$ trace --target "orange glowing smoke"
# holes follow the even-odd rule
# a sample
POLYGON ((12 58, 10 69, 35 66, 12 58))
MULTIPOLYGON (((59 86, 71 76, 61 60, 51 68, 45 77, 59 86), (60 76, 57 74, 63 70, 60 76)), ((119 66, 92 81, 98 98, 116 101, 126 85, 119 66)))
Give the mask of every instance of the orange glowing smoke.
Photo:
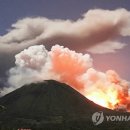
POLYGON ((68 84, 84 95, 86 97, 96 103, 104 107, 112 109, 118 109, 120 108, 127 109, 127 111, 130 111, 130 98, 128 90, 128 82, 124 80, 121 79, 115 71, 109 70, 105 73, 97 71, 96 70, 92 68, 92 59, 88 56, 90 55, 83 55, 62 47, 60 46, 53 46, 52 49, 50 53, 52 62, 52 71, 60 75, 60 81, 68 84))
POLYGON ((60 74, 60 81, 67 83, 71 86, 73 87, 73 86, 77 89, 79 90, 83 88, 83 83, 77 80, 77 76, 80 75, 82 75, 92 64, 92 59, 88 56, 90 55, 84 55, 80 53, 81 54, 76 53, 73 51, 71 51, 67 48, 64 49, 63 47, 55 46, 52 48, 51 57, 52 57, 53 69, 54 72, 60 74))

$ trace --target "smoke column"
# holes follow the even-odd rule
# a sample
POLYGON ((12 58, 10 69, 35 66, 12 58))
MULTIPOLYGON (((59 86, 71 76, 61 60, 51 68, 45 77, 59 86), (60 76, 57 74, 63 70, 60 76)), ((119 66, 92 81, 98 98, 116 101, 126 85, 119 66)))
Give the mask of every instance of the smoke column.
POLYGON ((76 53, 76 52, 63 47, 63 46, 56 45, 51 48, 51 51, 47 51, 43 45, 36 45, 34 46, 28 47, 30 48, 24 50, 15 56, 16 61, 15 64, 17 65, 9 70, 9 75, 8 82, 11 86, 8 90, 7 88, 3 89, 2 93, 3 95, 10 91, 14 90, 19 87, 20 87, 25 84, 30 84, 28 83, 42 81, 48 79, 52 79, 56 80, 60 82, 63 82, 69 85, 91 100, 100 105, 111 109, 115 109, 121 107, 130 111, 130 102, 129 87, 129 83, 121 78, 116 72, 112 70, 108 70, 106 73, 98 71, 95 69, 93 67, 92 59, 89 54, 76 53))

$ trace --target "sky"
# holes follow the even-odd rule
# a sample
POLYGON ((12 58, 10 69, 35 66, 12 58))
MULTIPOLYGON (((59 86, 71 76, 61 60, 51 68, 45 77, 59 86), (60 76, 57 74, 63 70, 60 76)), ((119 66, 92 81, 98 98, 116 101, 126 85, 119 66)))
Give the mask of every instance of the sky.
POLYGON ((16 22, 19 19, 26 17, 34 17, 41 16, 53 19, 53 18, 68 19, 75 19, 79 18, 82 14, 86 12, 87 10, 96 8, 109 9, 124 8, 129 10, 130 8, 129 6, 130 2, 129 0, 118 0, 118 2, 113 0, 80 0, 80 3, 79 0, 56 0, 55 2, 51 0, 26 0, 28 1, 22 0, 14 0, 10 2, 10 0, 0 0, 0 17, 1 15, 0 24, 0 34, 2 34, 6 33, 7 29, 9 29, 12 23, 16 22))
MULTIPOLYGON (((15 0, 9 1, 11 0, 0 0, 0 45, 1 44, 0 48, 2 48, 4 39, 1 38, 5 36, 11 28, 12 24, 17 23, 17 21, 26 18, 44 17, 51 20, 56 19, 61 19, 65 21, 68 20, 76 21, 78 19, 82 19, 83 16, 87 11, 97 9, 114 10, 119 8, 123 8, 129 11, 130 11, 130 1, 128 0, 117 0, 119 1, 113 0, 63 0, 15 0)), ((81 49, 77 50, 80 46, 76 44, 76 47, 74 44, 70 45, 67 45, 71 49, 73 49, 79 52, 85 53, 89 53, 92 57, 93 59, 94 67, 98 70, 105 71, 109 69, 112 69, 116 71, 122 77, 127 80, 130 80, 130 68, 129 70, 130 62, 129 56, 130 48, 130 37, 128 36, 124 36, 126 37, 117 37, 117 39, 123 42, 126 46, 122 48, 124 49, 120 49, 114 53, 105 53, 101 54, 97 53, 92 53, 92 51, 85 51, 81 49)), ((13 51, 13 50, 9 48, 9 50, 7 47, 7 49, 0 52, 0 86, 6 85, 7 75, 8 75, 8 71, 11 67, 15 66, 14 64, 15 60, 14 55, 17 53, 13 51)), ((81 43, 82 48, 86 48, 85 47, 84 45, 83 47, 81 43)), ((50 45, 46 45, 48 49, 50 45)), ((29 20, 28 19, 24 22, 28 22, 29 20)), ((18 41, 19 43, 19 39, 15 39, 18 41)), ((66 45, 67 44, 63 44, 65 47, 66 45)), ((8 40, 6 38, 7 42, 8 44, 8 40)), ((48 23, 47 26, 49 26, 48 23)), ((67 30, 66 27, 65 30, 67 30)))

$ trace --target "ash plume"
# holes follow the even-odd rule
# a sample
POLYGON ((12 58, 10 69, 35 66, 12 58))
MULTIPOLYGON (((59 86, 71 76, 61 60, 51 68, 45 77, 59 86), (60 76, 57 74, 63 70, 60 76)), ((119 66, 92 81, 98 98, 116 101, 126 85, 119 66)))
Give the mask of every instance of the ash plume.
MULTIPOLYGON (((42 81, 47 79, 51 79, 66 83, 78 91, 86 97, 98 104, 108 108, 115 109, 117 105, 121 107, 121 106, 125 106, 128 110, 129 111, 130 102, 129 87, 129 82, 125 80, 122 79, 116 72, 112 70, 108 70, 107 72, 101 72, 95 69, 94 69, 92 61, 93 61, 89 54, 76 53, 76 52, 62 46, 56 45, 51 48, 51 51, 47 51, 43 45, 35 45, 35 46, 28 47, 30 48, 24 50, 15 56, 16 61, 15 64, 17 65, 9 70, 9 74, 8 83, 12 86, 8 89, 10 90, 14 90, 19 87, 25 84, 30 84, 28 83, 42 81)), ((3 88, 3 93, 7 92, 7 88, 5 88, 4 90, 3 88)))
POLYGON ((124 9, 109 10, 97 9, 92 9, 94 10, 89 10, 85 13, 82 16, 82 17, 74 21, 74 20, 69 19, 65 20, 61 19, 49 19, 44 17, 30 18, 25 18, 17 21, 16 23, 12 24, 12 27, 6 35, 0 36, 0 42, 1 46, 0 49, 0 53, 16 53, 23 49, 28 47, 39 43, 44 44, 47 48, 51 48, 53 45, 62 43, 62 45, 74 50, 79 51, 86 51, 86 50, 93 53, 109 53, 114 52, 117 50, 121 49, 127 45, 117 39, 119 38, 118 37, 130 36, 130 13, 128 10, 124 9))

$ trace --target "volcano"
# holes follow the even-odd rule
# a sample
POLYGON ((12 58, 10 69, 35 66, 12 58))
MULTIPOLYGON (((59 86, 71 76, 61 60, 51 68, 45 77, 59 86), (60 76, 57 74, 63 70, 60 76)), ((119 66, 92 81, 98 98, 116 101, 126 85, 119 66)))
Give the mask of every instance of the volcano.
MULTIPOLYGON (((85 128, 92 129, 95 127, 92 122, 92 114, 98 111, 102 111, 106 114, 115 114, 119 113, 100 106, 89 100, 71 87, 63 83, 60 83, 56 81, 52 80, 46 80, 46 81, 38 83, 34 83, 27 85, 24 86, 8 94, 1 98, 0 99, 0 104, 6 108, 4 110, 0 112, 0 125, 1 129, 16 129, 20 128, 41 129, 58 129, 62 130, 69 129, 80 130, 80 129, 84 130, 85 128)), ((98 127, 94 128, 98 130, 98 127)))

